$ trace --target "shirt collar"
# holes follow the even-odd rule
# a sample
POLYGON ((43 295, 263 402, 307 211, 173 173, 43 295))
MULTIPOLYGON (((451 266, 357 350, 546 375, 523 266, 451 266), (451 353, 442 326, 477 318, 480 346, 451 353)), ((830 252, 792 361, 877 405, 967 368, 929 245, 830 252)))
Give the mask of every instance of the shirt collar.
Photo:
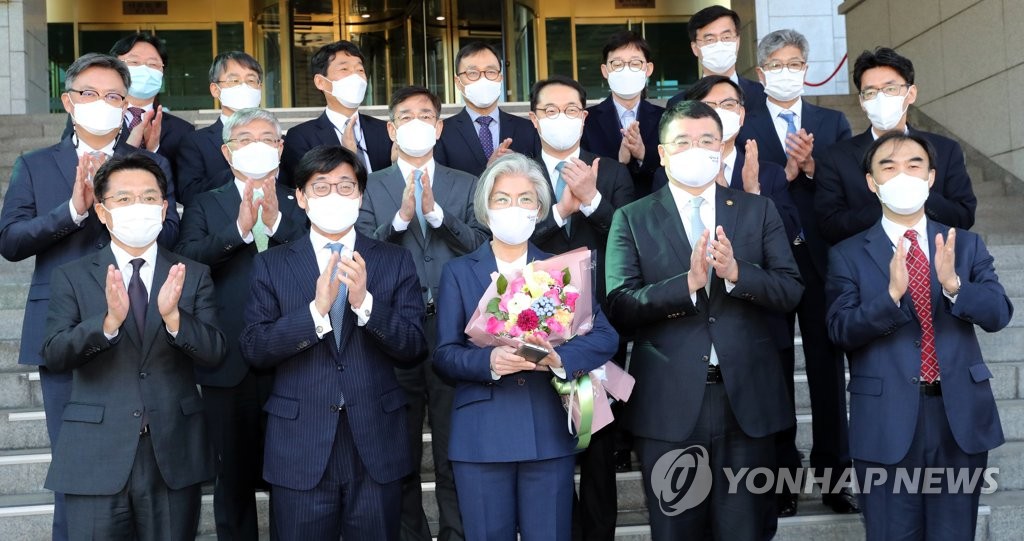
MULTIPOLYGON (((680 210, 685 209, 689 209, 692 205, 691 201, 695 197, 671 180, 669 180, 670 191, 677 206, 680 210)), ((704 198, 704 204, 709 205, 709 208, 713 210, 715 206, 717 182, 713 180, 709 185, 699 196, 704 198)))
MULTIPOLYGON (((344 124, 351 118, 327 108, 325 112, 328 119, 339 132, 343 132, 344 124)), ((359 125, 358 111, 352 115, 352 117, 356 123, 357 128, 359 125)))
MULTIPOLYGON (((245 185, 245 181, 234 177, 234 184, 239 194, 240 198, 244 197, 245 185)), ((256 200, 262 196, 263 192, 263 188, 254 188, 253 195, 253 199, 256 200)))
MULTIPOLYGON (((905 233, 908 229, 907 227, 896 223, 891 220, 883 214, 881 222, 884 231, 894 246, 903 239, 905 233)), ((928 242, 927 227, 927 220, 926 215, 922 214, 921 218, 909 229, 913 229, 917 233, 919 245, 927 246, 928 242)))
POLYGON ((418 168, 399 157, 396 161, 403 179, 408 180, 415 169, 424 170, 428 176, 428 184, 433 185, 435 169, 435 163, 432 157, 424 166, 418 168))
MULTIPOLYGON (((778 105, 766 99, 766 106, 773 120, 779 118, 779 115, 784 109, 778 105)), ((793 112, 797 119, 802 119, 802 98, 798 98, 797 100, 788 110, 793 112)))
POLYGON ((499 259, 495 256, 496 265, 498 272, 504 275, 509 275, 517 272, 526 267, 529 250, 525 250, 522 256, 511 262, 505 262, 499 259))
MULTIPOLYGON (((881 136, 877 133, 876 133, 875 129, 872 125, 869 129, 873 140, 876 140, 881 136)), ((909 135, 909 122, 907 125, 906 123, 903 132, 904 135, 909 135)))
POLYGON ((354 245, 356 238, 355 226, 353 225, 345 235, 338 241, 331 240, 318 233, 311 226, 309 237, 315 253, 320 253, 323 249, 328 251, 327 244, 335 242, 341 242, 348 250, 355 251, 354 245))
MULTIPOLYGON (((734 167, 738 154, 735 145, 732 150, 728 155, 724 155, 722 159, 723 165, 731 171, 734 167)), ((726 182, 731 182, 731 178, 725 178, 726 182)))
POLYGON ((117 141, 116 137, 110 141, 107 145, 100 149, 94 149, 75 135, 74 136, 77 142, 76 153, 78 157, 80 157, 91 152, 101 152, 105 154, 109 157, 113 156, 113 150, 117 141))
POLYGON ((641 100, 638 100, 632 108, 628 109, 622 105, 617 101, 613 97, 612 102, 615 107, 617 116, 621 121, 624 113, 628 110, 633 111, 634 115, 634 120, 638 119, 638 113, 639 105, 641 100))
POLYGON ((556 179, 555 169, 558 163, 565 161, 568 162, 575 158, 579 160, 580 154, 580 148, 579 146, 568 156, 563 159, 556 158, 552 156, 545 151, 542 150, 541 155, 542 160, 551 177, 552 182, 556 179))
POLYGON ((117 268, 123 270, 131 266, 130 262, 140 256, 151 268, 155 268, 155 263, 158 247, 156 241, 152 242, 148 248, 139 256, 131 255, 113 241, 110 244, 111 250, 114 256, 117 268))
MULTIPOLYGON (((470 108, 466 106, 466 110, 470 117, 471 121, 475 124, 478 117, 484 116, 470 108)), ((493 124, 497 125, 499 118, 499 108, 495 107, 487 116, 491 117, 493 120, 493 124)))

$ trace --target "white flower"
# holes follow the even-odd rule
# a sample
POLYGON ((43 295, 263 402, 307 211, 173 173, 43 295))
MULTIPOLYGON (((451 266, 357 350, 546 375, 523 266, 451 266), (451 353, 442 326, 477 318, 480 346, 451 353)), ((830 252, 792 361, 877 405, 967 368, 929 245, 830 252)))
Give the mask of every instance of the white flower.
POLYGON ((515 293, 508 303, 508 312, 510 317, 514 317, 524 310, 530 307, 533 301, 531 297, 524 293, 515 293))

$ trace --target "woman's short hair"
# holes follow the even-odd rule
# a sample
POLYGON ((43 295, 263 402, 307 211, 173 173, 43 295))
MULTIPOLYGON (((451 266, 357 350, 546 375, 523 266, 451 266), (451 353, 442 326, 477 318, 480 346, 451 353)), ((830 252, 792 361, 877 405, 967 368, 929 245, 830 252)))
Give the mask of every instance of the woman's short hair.
POLYGON ((523 176, 530 180, 537 195, 539 204, 538 215, 538 221, 545 219, 550 208, 551 202, 551 192, 548 181, 540 165, 534 160, 518 153, 511 153, 495 160, 482 173, 477 185, 474 197, 474 212, 479 223, 488 225, 487 213, 490 195, 498 178, 509 175, 523 176))

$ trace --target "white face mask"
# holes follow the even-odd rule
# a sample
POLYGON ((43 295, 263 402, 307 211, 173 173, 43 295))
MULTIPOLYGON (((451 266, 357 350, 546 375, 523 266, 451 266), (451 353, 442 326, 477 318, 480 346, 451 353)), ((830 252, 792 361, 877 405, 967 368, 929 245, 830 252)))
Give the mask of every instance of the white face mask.
POLYGON ((804 93, 804 77, 806 73, 806 69, 796 73, 790 72, 788 68, 784 67, 777 73, 764 71, 765 83, 765 92, 771 97, 779 101, 785 102, 796 99, 804 93))
POLYGON ((90 133, 97 136, 107 135, 121 126, 124 112, 122 108, 114 107, 108 104, 102 98, 90 103, 74 103, 72 117, 76 124, 90 133))
POLYGON ((342 196, 334 192, 324 197, 306 197, 307 215, 311 223, 326 234, 339 234, 349 229, 357 220, 361 203, 361 198, 351 198, 342 196))
POLYGON ((261 90, 257 88, 253 88, 246 84, 242 83, 234 87, 228 88, 221 88, 220 97, 220 101, 223 106, 236 111, 240 109, 259 107, 262 97, 261 90))
POLYGON ((688 187, 697 188, 707 185, 715 179, 720 172, 720 151, 713 151, 697 147, 670 155, 668 171, 672 179, 688 187))
POLYGON ((501 95, 502 91, 502 83, 499 81, 492 81, 481 75, 479 80, 464 86, 463 94, 466 100, 479 108, 485 108, 495 103, 501 95))
POLYGON ((539 210, 530 210, 515 206, 502 209, 487 209, 488 225, 494 238, 510 246, 519 245, 527 241, 533 235, 539 210))
POLYGON ((153 97, 160 91, 163 81, 163 72, 149 67, 145 65, 128 66, 131 82, 128 93, 132 96, 143 99, 148 99, 153 97))
POLYGON ((138 203, 127 206, 110 209, 103 204, 103 208, 107 210, 113 222, 113 227, 108 227, 111 236, 128 246, 134 248, 143 248, 154 242, 161 232, 163 223, 163 206, 138 203))
POLYGON ((278 149, 259 140, 231 152, 231 167, 243 173, 251 179, 261 179, 279 167, 279 153, 278 149))
POLYGON ((876 130, 882 132, 891 130, 897 126, 906 111, 904 104, 906 97, 905 95, 893 96, 889 96, 879 92, 877 96, 871 100, 863 102, 863 106, 872 125, 876 130))
POLYGON ((348 108, 356 108, 360 105, 364 98, 367 87, 367 80, 357 74, 353 74, 332 82, 332 89, 331 94, 343 105, 348 108))
POLYGON ((910 215, 915 213, 923 207, 929 195, 928 180, 912 176, 901 172, 883 184, 875 183, 880 201, 893 212, 900 215, 910 215))
POLYGON ((624 99, 632 99, 641 93, 647 85, 647 75, 645 69, 638 71, 633 71, 626 67, 619 71, 609 71, 608 80, 609 87, 613 93, 624 99))
POLYGON ((722 122, 723 128, 723 134, 722 138, 723 142, 727 141, 736 136, 741 126, 739 113, 717 108, 715 110, 722 122))
POLYGON ((396 142, 403 153, 413 157, 422 157, 431 151, 434 147, 436 143, 436 126, 430 124, 418 119, 414 119, 397 128, 396 133, 396 142))
POLYGON ((541 139, 547 144, 558 151, 564 151, 574 147, 581 138, 584 121, 582 117, 573 119, 566 116, 564 112, 553 118, 542 117, 538 119, 539 130, 541 139))
POLYGON ((724 74, 735 66, 737 59, 737 52, 738 42, 730 42, 718 41, 716 43, 700 47, 701 55, 701 62, 707 71, 716 74, 724 74))

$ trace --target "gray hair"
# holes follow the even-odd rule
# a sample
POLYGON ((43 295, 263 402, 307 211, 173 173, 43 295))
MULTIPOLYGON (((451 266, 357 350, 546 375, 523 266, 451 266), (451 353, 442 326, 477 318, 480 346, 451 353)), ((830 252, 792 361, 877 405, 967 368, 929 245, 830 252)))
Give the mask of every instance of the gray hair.
POLYGON ((539 203, 538 221, 545 219, 551 204, 550 184, 537 162, 519 153, 511 153, 495 160, 488 166, 479 179, 474 196, 474 212, 478 222, 489 226, 487 213, 490 195, 496 181, 501 177, 509 175, 522 176, 530 180, 537 194, 539 203))
POLYGON ((130 87, 131 77, 126 64, 114 56, 98 53, 87 53, 75 60, 68 68, 66 72, 65 91, 74 89, 74 81, 80 74, 90 68, 97 67, 109 69, 116 71, 120 77, 126 91, 130 87))
POLYGON ((229 51, 217 55, 214 59, 209 70, 209 82, 214 84, 218 83, 223 73, 227 68, 227 63, 233 61, 247 69, 254 71, 262 83, 263 79, 263 69, 257 60, 247 53, 240 51, 229 51))
POLYGON ((278 120, 274 114, 267 110, 259 108, 248 108, 238 110, 233 113, 223 125, 222 134, 222 138, 225 144, 232 138, 231 134, 237 128, 245 126, 255 121, 263 120, 269 123, 273 126, 278 138, 281 134, 281 126, 278 120))
POLYGON ((795 30, 789 29, 782 29, 770 33, 760 40, 757 47, 757 62, 759 66, 764 64, 770 56, 780 49, 787 46, 794 46, 800 49, 802 55, 805 61, 809 59, 809 44, 805 36, 795 30))

